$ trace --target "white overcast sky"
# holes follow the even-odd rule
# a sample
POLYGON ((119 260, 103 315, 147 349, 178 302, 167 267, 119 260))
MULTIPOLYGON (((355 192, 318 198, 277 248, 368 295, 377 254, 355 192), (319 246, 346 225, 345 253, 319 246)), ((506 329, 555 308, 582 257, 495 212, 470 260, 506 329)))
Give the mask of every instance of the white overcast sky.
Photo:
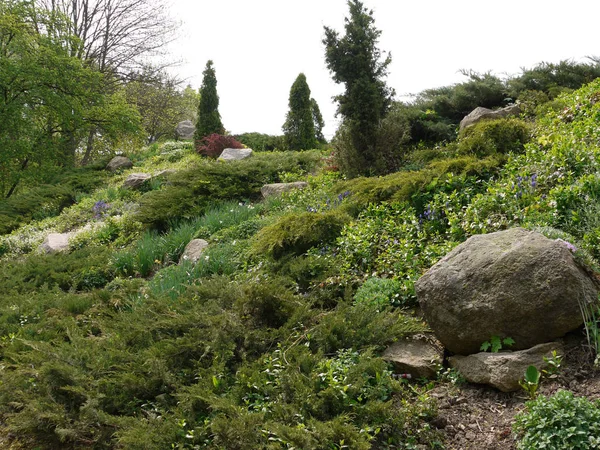
MULTIPOLYGON (((318 102, 326 123, 325 134, 329 139, 337 129, 336 107, 331 98, 343 89, 333 82, 324 62, 323 25, 333 27, 343 34, 344 19, 348 14, 347 2, 343 0, 172 0, 172 17, 181 22, 178 39, 171 47, 171 56, 182 60, 181 64, 172 70, 195 88, 200 87, 205 63, 212 58, 216 70, 221 115, 225 128, 234 134, 252 131, 279 135, 287 112, 290 87, 299 73, 305 73, 312 95, 318 102)), ((364 0, 364 4, 374 11, 375 26, 382 31, 379 48, 393 54, 387 81, 399 96, 462 81, 461 68, 483 72, 491 71, 497 74, 517 74, 521 67, 531 67, 540 61, 557 62, 563 59, 583 60, 588 55, 600 56, 600 36, 599 32, 600 0, 506 0, 498 1, 476 0, 364 0)))

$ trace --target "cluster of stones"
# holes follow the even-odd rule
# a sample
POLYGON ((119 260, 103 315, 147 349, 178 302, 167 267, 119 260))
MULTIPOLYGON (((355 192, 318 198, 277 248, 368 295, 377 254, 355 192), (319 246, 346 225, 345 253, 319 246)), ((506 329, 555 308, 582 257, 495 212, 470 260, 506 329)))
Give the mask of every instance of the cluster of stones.
MULTIPOLYGON (((473 236, 446 255, 416 282, 416 292, 424 317, 437 339, 451 356, 448 361, 450 366, 460 371, 469 382, 488 384, 505 392, 519 389, 519 381, 530 364, 544 370, 546 364, 544 357, 549 358, 554 350, 562 352, 561 338, 583 325, 581 310, 594 304, 598 297, 598 282, 574 260, 573 246, 565 241, 549 239, 538 233, 519 228, 473 236), (493 336, 514 339, 514 345, 497 353, 480 352, 481 345, 493 336)), ((423 377, 423 365, 428 366, 430 377, 435 367, 441 363, 442 354, 439 348, 427 346, 426 342, 418 343, 399 343, 387 351, 385 356, 406 372, 423 377), (401 364, 411 359, 420 361, 416 370, 401 364)))

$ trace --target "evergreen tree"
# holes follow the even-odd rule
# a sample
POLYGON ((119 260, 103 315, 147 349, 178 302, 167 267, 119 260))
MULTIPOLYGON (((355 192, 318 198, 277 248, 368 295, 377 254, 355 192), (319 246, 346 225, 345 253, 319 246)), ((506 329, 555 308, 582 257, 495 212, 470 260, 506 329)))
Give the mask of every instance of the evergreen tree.
POLYGON ((319 107, 315 99, 311 97, 311 107, 313 120, 315 131, 315 137, 319 143, 325 143, 326 141, 323 134, 322 130, 325 124, 319 107))
POLYGON ((317 140, 315 136, 315 128, 313 120, 313 113, 309 87, 304 74, 300 73, 291 87, 289 99, 289 111, 287 115, 286 120, 282 128, 285 136, 287 147, 292 150, 301 150, 314 148, 317 144, 317 140))
POLYGON ((385 171, 385 157, 380 149, 376 147, 378 125, 389 109, 394 93, 384 81, 392 57, 388 54, 382 60, 382 52, 376 47, 381 33, 374 25, 373 12, 366 9, 359 0, 349 0, 350 17, 346 18, 345 35, 341 38, 336 30, 326 27, 323 42, 326 48, 326 64, 332 75, 334 81, 345 85, 344 93, 336 97, 338 104, 338 114, 342 116, 344 127, 349 135, 350 149, 347 144, 337 150, 342 170, 349 176, 385 171))
POLYGON ((198 117, 196 126, 195 137, 196 143, 204 137, 214 133, 223 135, 225 131, 218 111, 219 99, 217 92, 217 82, 212 60, 209 60, 203 73, 203 81, 200 90, 200 101, 198 111, 198 117))

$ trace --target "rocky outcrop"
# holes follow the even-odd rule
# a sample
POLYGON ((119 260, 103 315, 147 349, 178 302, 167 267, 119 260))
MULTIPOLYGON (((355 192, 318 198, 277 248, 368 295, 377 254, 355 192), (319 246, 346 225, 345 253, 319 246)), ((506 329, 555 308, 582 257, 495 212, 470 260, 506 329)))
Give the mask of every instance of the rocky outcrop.
POLYGON ((486 119, 490 120, 513 116, 518 116, 521 112, 519 105, 514 104, 501 109, 493 110, 482 107, 478 107, 462 119, 460 123, 460 130, 468 127, 482 120, 486 119))
POLYGON ((190 261, 195 264, 200 258, 205 249, 209 246, 208 242, 202 239, 194 239, 188 243, 180 259, 180 264, 184 261, 190 261))
POLYGON ((598 285, 575 261, 568 243, 549 239, 538 233, 517 228, 504 231, 471 237, 443 258, 418 280, 415 286, 418 299, 427 322, 437 337, 447 349, 456 354, 466 355, 477 353, 482 343, 494 335, 504 338, 511 337, 515 342, 513 349, 519 350, 556 339, 577 328, 583 323, 580 305, 590 305, 598 299, 598 285))
POLYGON ((123 184, 124 188, 132 189, 136 189, 140 187, 152 178, 151 174, 141 173, 133 173, 128 176, 125 180, 123 184))
POLYGON ((184 120, 186 121, 179 122, 176 127, 175 131, 177 139, 184 140, 192 140, 194 137, 195 127, 192 121, 188 120, 184 120))
POLYGON ((251 156, 253 152, 252 150, 247 148, 241 149, 236 149, 228 148, 223 150, 223 151, 217 160, 228 161, 232 161, 241 160, 247 158, 251 156))
POLYGON ((441 348, 428 340, 425 336, 416 336, 418 337, 401 340, 393 344, 385 350, 382 356, 383 359, 393 364, 395 373, 400 374, 408 374, 415 378, 425 378, 432 379, 436 377, 438 368, 443 364, 443 352, 441 348))
POLYGON ((548 358, 552 356, 552 351, 556 350, 559 354, 563 354, 562 345, 557 342, 553 342, 538 345, 526 350, 510 352, 490 353, 479 353, 468 356, 453 356, 449 358, 449 363, 452 368, 457 369, 470 383, 486 384, 505 392, 515 391, 520 389, 519 381, 523 379, 528 366, 533 365, 541 371, 549 366, 544 360, 544 357, 548 358))
POLYGON ((284 192, 286 192, 298 189, 303 189, 309 186, 307 182, 300 182, 282 183, 277 183, 264 185, 261 189, 261 191, 263 198, 267 198, 271 196, 280 195, 284 192))
POLYGON ((108 164, 106 169, 113 172, 120 170, 128 169, 133 167, 133 163, 129 158, 121 156, 115 156, 108 164))
POLYGON ((57 253, 67 251, 69 248, 69 240, 73 235, 73 233, 50 233, 46 238, 42 244, 41 247, 42 252, 49 254, 57 253))

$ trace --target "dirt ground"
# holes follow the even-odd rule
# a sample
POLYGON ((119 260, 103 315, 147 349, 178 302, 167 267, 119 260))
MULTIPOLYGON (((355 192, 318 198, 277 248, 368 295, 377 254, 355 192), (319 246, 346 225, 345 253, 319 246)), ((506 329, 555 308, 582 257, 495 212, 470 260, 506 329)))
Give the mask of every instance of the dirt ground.
MULTIPOLYGON (((444 443, 447 450, 509 450, 516 449, 516 441, 511 429, 514 416, 523 410, 528 397, 525 392, 503 393, 490 387, 474 385, 468 383, 454 384, 448 382, 437 385, 429 394, 438 401, 438 417, 431 423, 439 429, 444 437, 444 443)), ((555 379, 542 379, 538 392, 543 395, 549 396, 562 389, 571 391, 577 396, 584 396, 593 400, 600 398, 600 369, 594 368, 592 358, 582 334, 575 334, 565 339, 565 350, 561 367, 555 379)))

